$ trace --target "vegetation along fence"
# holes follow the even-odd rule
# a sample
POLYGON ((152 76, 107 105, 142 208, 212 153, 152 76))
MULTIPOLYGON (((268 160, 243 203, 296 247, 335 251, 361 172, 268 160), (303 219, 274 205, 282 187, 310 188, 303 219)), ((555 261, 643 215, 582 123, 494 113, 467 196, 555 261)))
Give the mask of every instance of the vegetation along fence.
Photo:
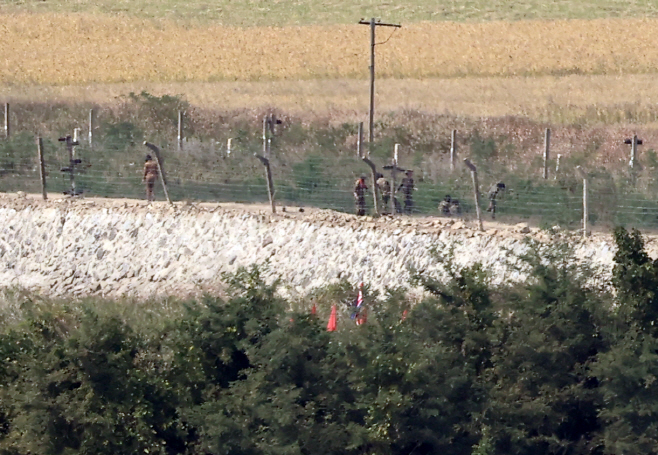
MULTIPOLYGON (((528 219, 544 227, 559 226, 578 229, 582 227, 584 207, 583 195, 587 193, 587 219, 588 228, 621 224, 640 227, 658 227, 658 202, 651 163, 643 168, 636 152, 642 140, 631 136, 623 146, 628 159, 615 170, 589 164, 584 154, 550 155, 554 140, 549 129, 542 128, 533 157, 521 150, 509 152, 503 138, 483 135, 475 129, 463 132, 451 127, 438 132, 406 131, 389 119, 374 125, 382 131, 368 147, 358 123, 304 122, 270 112, 246 112, 218 115, 193 109, 178 97, 158 97, 145 93, 131 95, 116 109, 82 106, 5 105, 5 139, 0 141, 0 191, 41 193, 44 180, 48 192, 71 193, 74 179, 73 193, 89 196, 143 199, 142 171, 147 141, 160 146, 171 199, 226 202, 268 202, 267 164, 270 168, 276 206, 309 206, 354 212, 354 183, 359 176, 365 176, 369 188, 366 198, 368 214, 375 214, 371 165, 392 183, 391 167, 398 169, 394 187, 399 187, 405 169, 414 169, 413 215, 440 215, 438 206, 447 194, 460 201, 461 217, 473 219, 476 213, 472 178, 464 159, 472 160, 478 171, 480 200, 484 220, 490 219, 488 189, 497 182, 505 182, 505 189, 497 198, 497 219, 512 222, 528 219), (43 181, 39 157, 43 156, 43 181)), ((157 198, 164 199, 164 192, 157 186, 157 198)), ((404 196, 398 192, 398 201, 404 204, 404 196)))

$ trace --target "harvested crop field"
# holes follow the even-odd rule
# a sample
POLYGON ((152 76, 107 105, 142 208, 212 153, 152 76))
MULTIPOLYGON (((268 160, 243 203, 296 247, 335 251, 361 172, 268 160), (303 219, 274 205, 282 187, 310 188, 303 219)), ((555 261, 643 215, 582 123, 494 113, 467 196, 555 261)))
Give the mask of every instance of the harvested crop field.
MULTIPOLYGON (((588 124, 655 123, 658 118, 658 88, 653 74, 631 74, 622 76, 608 75, 580 75, 500 78, 494 77, 475 78, 383 79, 377 81, 377 107, 379 112, 393 112, 403 110, 420 111, 470 117, 524 116, 534 120, 559 124, 584 123, 588 124)), ((0 98, 17 103, 31 103, 35 100, 53 104, 64 103, 68 104, 87 103, 98 105, 114 104, 126 94, 146 91, 154 95, 180 94, 194 106, 225 111, 238 111, 246 108, 265 110, 273 107, 297 115, 330 117, 338 121, 362 121, 367 112, 368 102, 367 81, 359 79, 334 79, 330 80, 282 80, 264 81, 176 82, 166 83, 142 82, 78 85, 0 86, 0 98)))
MULTIPOLYGON (((172 22, 83 14, 7 14, 0 17, 0 55, 0 83, 13 85, 36 84, 79 84, 147 81, 151 82, 363 78, 367 77, 368 53, 368 27, 349 25, 238 28, 208 25, 188 26, 172 22)), ((377 50, 377 74, 384 78, 451 78, 469 76, 535 76, 544 75, 653 73, 658 59, 658 19, 600 19, 589 21, 536 21, 473 23, 423 22, 406 25, 377 50)), ((382 30, 379 41, 387 40, 390 31, 382 30)))

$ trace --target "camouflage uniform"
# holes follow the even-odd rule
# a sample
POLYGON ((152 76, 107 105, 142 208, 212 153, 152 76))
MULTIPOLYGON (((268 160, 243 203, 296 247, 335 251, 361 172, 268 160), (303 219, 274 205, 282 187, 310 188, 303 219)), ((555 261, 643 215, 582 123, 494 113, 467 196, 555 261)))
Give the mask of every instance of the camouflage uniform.
POLYGON ((360 178, 355 182, 354 192, 356 213, 359 217, 365 215, 366 211, 365 194, 367 190, 367 186, 364 178, 360 178))
POLYGON ((383 212, 384 214, 388 213, 389 204, 391 195, 391 186, 389 182, 380 174, 378 179, 376 181, 377 186, 382 196, 383 206, 383 212))
POLYGON ((150 155, 147 155, 144 167, 143 182, 147 183, 146 184, 146 193, 147 201, 152 201, 155 199, 153 190, 154 186, 159 174, 158 167, 156 161, 154 161, 150 155))
POLYGON ((450 195, 446 195, 442 201, 439 204, 438 208, 440 213, 444 215, 450 215, 450 211, 452 203, 451 201, 451 197, 450 195))
POLYGON ((456 216, 461 215, 461 208, 460 203, 458 199, 452 199, 450 207, 450 214, 456 216))
POLYGON ((489 204, 487 211, 492 213, 492 219, 495 219, 495 214, 497 205, 496 200, 497 196, 499 195, 501 191, 505 190, 505 184, 501 182, 494 184, 490 187, 488 192, 489 204))

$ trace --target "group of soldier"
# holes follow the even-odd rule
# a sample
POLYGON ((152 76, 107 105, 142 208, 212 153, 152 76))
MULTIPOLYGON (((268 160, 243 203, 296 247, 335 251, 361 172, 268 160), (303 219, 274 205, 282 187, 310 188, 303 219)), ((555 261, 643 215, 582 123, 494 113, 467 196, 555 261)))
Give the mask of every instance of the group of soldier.
MULTIPOLYGON (((415 186, 412 170, 406 170, 405 175, 395 193, 401 192, 404 196, 403 207, 392 192, 392 188, 390 182, 381 173, 377 173, 375 183, 380 194, 383 204, 383 215, 389 214, 389 208, 392 201, 395 213, 403 213, 409 215, 412 213, 414 204, 413 199, 413 193, 415 186)), ((365 176, 361 176, 355 183, 354 192, 356 215, 361 216, 366 215, 366 193, 368 189, 365 176)))
MULTIPOLYGON (((404 196, 404 203, 402 207, 393 193, 390 182, 381 173, 377 173, 375 182, 383 203, 383 214, 387 216, 392 201, 394 213, 411 215, 414 206, 413 195, 415 188, 413 176, 413 170, 406 170, 405 175, 396 191, 404 196)), ((154 201, 154 185, 159 175, 158 163, 150 155, 146 155, 143 174, 143 181, 146 185, 146 197, 149 202, 154 201)), ((356 214, 363 217, 366 213, 366 193, 368 189, 365 176, 361 176, 355 183, 354 191, 356 214)), ((446 195, 438 206, 439 212, 446 216, 461 216, 461 206, 459 200, 446 195)), ((499 182, 492 185, 488 192, 489 205, 487 211, 495 218, 497 204, 496 199, 506 188, 504 183, 499 182)))
MULTIPOLYGON (((412 170, 407 170, 403 179, 396 192, 401 192, 404 197, 404 206, 402 207, 393 193, 390 182, 381 173, 377 173, 375 183, 380 194, 383 205, 383 209, 382 213, 385 215, 389 214, 389 208, 392 200, 395 213, 411 214, 414 206, 413 195, 415 188, 412 170)), ((357 216, 364 216, 366 213, 366 193, 368 189, 365 176, 361 176, 357 179, 354 189, 355 207, 357 216)), ((462 211, 461 205, 459 200, 448 195, 445 196, 438 206, 439 212, 445 216, 460 216, 462 211)), ((494 184, 489 188, 488 195, 489 203, 487 211, 491 213, 492 219, 495 219, 497 203, 497 198, 506 188, 504 183, 500 182, 494 184)))

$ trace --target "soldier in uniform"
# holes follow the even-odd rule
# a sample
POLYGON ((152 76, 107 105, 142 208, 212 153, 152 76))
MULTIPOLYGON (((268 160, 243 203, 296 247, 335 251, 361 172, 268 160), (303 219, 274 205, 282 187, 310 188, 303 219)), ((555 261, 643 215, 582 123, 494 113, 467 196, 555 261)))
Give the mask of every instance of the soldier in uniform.
POLYGON ((495 214, 497 205, 496 200, 497 196, 506 188, 504 183, 499 182, 492 185, 489 190, 488 195, 489 201, 489 205, 487 209, 488 212, 491 212, 492 216, 492 219, 495 219, 495 214))
POLYGON ((438 207, 441 214, 449 216, 456 215, 461 215, 461 208, 460 203, 458 199, 451 198, 451 195, 446 195, 442 201, 440 202, 438 207))
POLYGON ((359 216, 365 215, 366 211, 365 194, 368 188, 365 182, 365 177, 361 176, 355 183, 354 192, 356 210, 356 214, 359 216))
POLYGON ((156 181, 158 177, 158 167, 156 161, 153 160, 151 154, 146 155, 144 167, 143 181, 146 185, 146 193, 147 201, 152 202, 154 199, 154 193, 153 189, 156 181))
POLYGON ((383 174, 378 173, 376 183, 382 197, 383 205, 383 214, 388 214, 388 211, 391 194, 391 186, 388 180, 384 178, 383 174))
POLYGON ((398 191, 402 191, 404 195, 404 213, 409 215, 412 213, 413 205, 413 193, 414 189, 413 170, 406 170, 406 177, 402 181, 401 185, 399 186, 398 191))
POLYGON ((450 215, 457 216, 461 215, 462 211, 461 210, 461 206, 459 200, 454 198, 451 200, 450 211, 450 215))
POLYGON ((438 208, 440 213, 444 215, 451 215, 450 211, 452 204, 452 200, 450 195, 446 195, 442 201, 439 204, 438 208))

